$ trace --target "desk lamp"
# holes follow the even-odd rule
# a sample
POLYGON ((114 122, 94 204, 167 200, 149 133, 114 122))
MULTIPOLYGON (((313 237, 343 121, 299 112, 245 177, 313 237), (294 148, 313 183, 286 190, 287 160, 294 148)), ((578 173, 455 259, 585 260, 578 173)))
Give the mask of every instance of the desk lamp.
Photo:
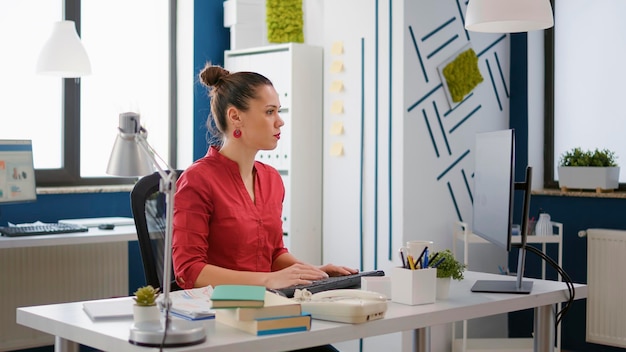
POLYGON ((554 25, 552 10, 550 0, 469 0, 466 11, 465 28, 470 31, 496 33, 509 33, 524 32, 549 28, 554 25))
POLYGON ((107 170, 107 174, 119 176, 141 176, 153 173, 155 167, 160 176, 160 192, 165 193, 166 207, 166 224, 164 238, 164 250, 162 290, 161 298, 158 302, 163 315, 160 322, 147 322, 135 323, 131 326, 129 342, 136 345, 157 347, 162 346, 184 346, 204 342, 206 335, 203 325, 193 322, 182 320, 171 320, 169 315, 172 302, 170 296, 172 236, 173 209, 177 175, 174 169, 163 160, 147 142, 147 132, 140 124, 140 114, 129 112, 119 114, 119 132, 112 151, 107 170))

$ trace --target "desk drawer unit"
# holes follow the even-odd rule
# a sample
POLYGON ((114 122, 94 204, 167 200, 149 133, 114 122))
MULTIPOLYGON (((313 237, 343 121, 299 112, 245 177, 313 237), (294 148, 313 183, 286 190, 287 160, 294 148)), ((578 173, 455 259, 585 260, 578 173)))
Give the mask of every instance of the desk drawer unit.
POLYGON ((16 307, 76 301, 128 295, 128 242, 113 243, 88 244, 19 248, 5 248, 0 250, 0 351, 6 351, 54 344, 54 337, 23 326, 16 323, 16 307))

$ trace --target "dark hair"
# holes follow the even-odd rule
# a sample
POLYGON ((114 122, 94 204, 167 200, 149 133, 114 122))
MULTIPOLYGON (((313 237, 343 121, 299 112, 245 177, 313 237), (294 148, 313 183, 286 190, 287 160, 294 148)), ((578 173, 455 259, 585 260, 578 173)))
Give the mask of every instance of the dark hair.
MULTIPOLYGON (((263 75, 253 72, 239 72, 231 73, 227 70, 219 66, 207 63, 199 75, 200 80, 209 90, 211 113, 207 121, 207 127, 212 135, 216 139, 221 143, 227 128, 227 120, 226 111, 230 105, 240 110, 245 111, 249 110, 249 101, 257 97, 257 91, 258 87, 265 85, 273 86, 272 82, 263 75)), ((212 145, 217 144, 217 141, 208 143, 212 145)))

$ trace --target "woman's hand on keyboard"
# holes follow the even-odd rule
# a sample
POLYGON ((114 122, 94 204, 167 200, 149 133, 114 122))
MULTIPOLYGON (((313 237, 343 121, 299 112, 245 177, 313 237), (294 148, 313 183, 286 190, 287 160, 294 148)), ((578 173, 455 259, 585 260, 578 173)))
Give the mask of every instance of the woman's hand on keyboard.
POLYGON ((313 281, 323 279, 329 276, 325 271, 315 266, 303 263, 296 263, 284 269, 270 273, 267 282, 266 287, 275 289, 299 285, 309 284, 313 281))
POLYGON ((359 271, 356 269, 343 266, 339 266, 332 264, 327 264, 322 266, 319 268, 330 276, 343 276, 357 273, 359 271))

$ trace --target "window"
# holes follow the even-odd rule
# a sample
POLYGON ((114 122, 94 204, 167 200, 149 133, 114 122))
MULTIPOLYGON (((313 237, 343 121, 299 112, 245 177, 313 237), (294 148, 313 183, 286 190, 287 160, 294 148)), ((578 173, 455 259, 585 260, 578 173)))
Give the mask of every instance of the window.
MULTIPOLYGON (((546 172, 545 185, 556 187, 558 161, 563 152, 575 147, 586 149, 609 149, 616 152, 618 164, 626 164, 626 145, 623 141, 623 133, 626 129, 626 115, 623 110, 623 84, 626 80, 626 69, 623 62, 626 57, 626 44, 622 37, 626 29, 626 24, 621 16, 626 10, 626 3, 622 0, 557 0, 554 7, 555 23, 552 40, 553 56, 547 55, 546 68, 553 68, 554 81, 546 80, 546 94, 553 94, 553 109, 548 108, 546 119, 546 172)), ((626 173, 621 172, 620 183, 626 183, 626 173)), ((546 102, 552 101, 548 95, 546 102)))
POLYGON ((4 97, 2 107, 4 126, 0 130, 0 138, 17 139, 32 139, 38 186, 82 185, 123 183, 131 180, 106 176, 105 171, 117 130, 119 112, 134 111, 141 113, 142 123, 147 129, 150 143, 164 159, 171 161, 170 155, 176 155, 170 134, 172 117, 171 107, 176 105, 176 95, 170 93, 171 64, 175 51, 170 49, 170 0, 119 0, 97 1, 61 0, 11 0, 0 3, 0 30, 3 35, 3 47, 11 49, 4 52, 0 84, 0 93, 4 97), (75 21, 92 64, 92 74, 79 79, 65 79, 35 75, 34 71, 38 53, 50 33, 53 23, 64 18, 75 21))

